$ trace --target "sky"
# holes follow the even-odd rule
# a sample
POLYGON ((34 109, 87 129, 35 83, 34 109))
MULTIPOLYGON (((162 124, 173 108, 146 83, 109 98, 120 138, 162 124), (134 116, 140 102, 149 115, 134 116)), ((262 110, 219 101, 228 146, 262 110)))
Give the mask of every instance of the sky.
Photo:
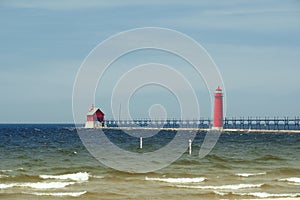
MULTIPOLYGON (((191 1, 168 0, 164 1, 113 0, 109 1, 49 0, 42 1, 34 0, 1 0, 0 8, 0 123, 60 123, 73 122, 72 107, 72 98, 73 86, 77 72, 86 57, 98 44, 111 36, 130 29, 146 27, 161 27, 175 30, 183 33, 194 39, 205 48, 218 67, 223 79, 226 90, 226 117, 232 117, 269 117, 300 116, 300 108, 299 104, 300 96, 300 1, 296 0, 257 0, 247 1, 237 0, 219 1, 215 0, 191 1)), ((150 86, 133 95, 130 107, 133 118, 147 117, 150 105, 162 104, 169 113, 167 117, 174 118, 178 117, 178 102, 160 87, 150 86)), ((171 56, 160 52, 145 51, 120 59, 118 64, 112 68, 112 76, 121 75, 121 67, 146 62, 151 62, 151 58, 157 61, 163 61, 173 65, 185 65, 171 56), (145 60, 141 59, 146 56, 145 60)), ((201 106, 201 116, 208 118, 211 114, 211 102, 204 83, 199 80, 199 87, 195 88, 201 106)), ((106 113, 107 118, 111 118, 110 95, 108 90, 97 93, 95 104, 106 113)), ((197 79, 186 67, 183 73, 197 86, 197 79)), ((105 80, 106 86, 100 84, 97 88, 110 88, 113 83, 108 75, 105 80)))

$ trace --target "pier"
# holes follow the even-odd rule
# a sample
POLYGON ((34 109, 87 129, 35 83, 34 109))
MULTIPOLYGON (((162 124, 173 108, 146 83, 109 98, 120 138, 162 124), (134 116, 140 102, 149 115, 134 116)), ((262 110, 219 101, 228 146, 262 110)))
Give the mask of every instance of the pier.
MULTIPOLYGON (((290 117, 275 117, 271 118, 267 117, 263 118, 257 117, 244 117, 240 118, 232 117, 226 117, 223 121, 223 129, 227 131, 236 131, 234 130, 253 132, 256 130, 264 130, 264 132, 284 131, 291 132, 294 130, 300 131, 300 117, 288 118, 290 117)), ((188 130, 201 129, 205 130, 210 128, 213 124, 212 120, 208 118, 204 118, 197 120, 180 120, 176 119, 156 120, 145 119, 125 120, 106 120, 105 123, 106 127, 111 128, 115 127, 124 128, 128 128, 133 129, 137 128, 164 129, 174 129, 179 128, 188 130)))
POLYGON ((300 133, 300 117, 288 118, 290 117, 223 117, 223 94, 222 89, 218 86, 215 91, 214 96, 214 106, 213 119, 208 118, 192 119, 165 119, 161 120, 145 119, 104 119, 104 113, 100 109, 95 107, 92 105, 87 114, 87 119, 85 124, 85 128, 103 128, 142 129, 155 129, 174 130, 178 129, 183 130, 195 130, 204 131, 212 129, 216 130, 220 130, 228 132, 285 132, 289 133, 294 132, 300 133))

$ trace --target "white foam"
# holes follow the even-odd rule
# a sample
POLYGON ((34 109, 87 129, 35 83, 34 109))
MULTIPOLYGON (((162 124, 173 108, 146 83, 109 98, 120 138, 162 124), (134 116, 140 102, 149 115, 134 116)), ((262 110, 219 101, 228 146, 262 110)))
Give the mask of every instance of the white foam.
POLYGON ((4 189, 13 187, 17 184, 13 183, 8 183, 10 184, 0 184, 0 189, 4 189))
POLYGON ((37 192, 25 193, 23 194, 28 194, 40 196, 50 196, 63 197, 65 196, 78 197, 88 192, 86 191, 82 191, 84 192, 47 192, 49 193, 41 192, 37 192))
POLYGON ((19 184, 16 186, 24 187, 28 187, 36 189, 52 189, 63 188, 69 185, 75 184, 75 182, 38 182, 34 183, 27 183, 19 184))
POLYGON ((262 198, 279 197, 296 197, 300 196, 300 193, 284 193, 274 194, 263 192, 256 192, 242 193, 230 192, 226 192, 214 191, 214 193, 219 195, 222 196, 230 194, 245 196, 252 196, 262 198))
POLYGON ((230 193, 216 191, 212 191, 216 194, 222 196, 229 194, 230 193))
POLYGON ((62 128, 70 131, 72 131, 76 129, 75 127, 66 127, 62 128))
POLYGON ((65 180, 82 181, 87 181, 89 178, 89 173, 85 172, 79 172, 77 173, 70 174, 56 175, 40 175, 39 177, 43 179, 52 179, 65 180))
POLYGON ((2 172, 12 172, 14 170, 0 170, 2 172))
POLYGON ((239 184, 235 185, 229 185, 213 186, 193 186, 181 185, 177 185, 177 187, 189 188, 198 189, 211 189, 218 190, 216 189, 223 190, 235 190, 249 188, 258 188, 262 186, 264 184, 239 184))
POLYGON ((92 175, 91 177, 98 179, 101 179, 105 177, 103 176, 102 176, 92 175))
POLYGON ((260 173, 236 173, 235 175, 243 177, 256 176, 261 175, 265 175, 266 173, 267 172, 262 172, 260 173))
POLYGON ((280 181, 284 181, 296 183, 300 183, 300 178, 296 177, 289 177, 291 178, 279 179, 280 181))
POLYGON ((203 177, 191 178, 153 178, 145 177, 145 180, 156 181, 172 183, 197 183, 202 182, 206 180, 207 179, 203 177))
POLYGON ((274 194, 263 192, 253 192, 249 193, 233 193, 235 194, 242 195, 253 196, 262 198, 277 197, 296 197, 300 196, 300 193, 286 193, 278 194, 274 194))
POLYGON ((0 175, 0 178, 4 178, 9 177, 8 175, 0 175))
MULTIPOLYGON (((0 172, 4 172, 2 173, 9 172, 13 172, 15 170, 6 169, 2 169, 4 170, 0 170, 0 172)), ((15 169, 17 170, 24 170, 24 168, 20 167, 20 168, 15 169)))
POLYGON ((63 188, 69 185, 75 184, 77 182, 31 182, 33 183, 28 182, 26 183, 16 183, 0 184, 0 189, 3 189, 15 187, 27 187, 35 189, 52 189, 63 188))

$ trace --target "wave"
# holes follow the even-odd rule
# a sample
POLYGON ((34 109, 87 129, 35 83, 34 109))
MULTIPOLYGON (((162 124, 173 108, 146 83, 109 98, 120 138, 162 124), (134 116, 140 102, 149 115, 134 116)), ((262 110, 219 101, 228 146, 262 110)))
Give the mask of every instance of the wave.
POLYGON ((256 176, 260 175, 264 175, 267 173, 265 172, 261 172, 259 173, 236 173, 235 175, 243 177, 256 176))
POLYGON ((5 184, 0 183, 0 189, 4 189, 14 187, 16 184, 13 183, 5 184))
POLYGON ((277 174, 285 174, 286 176, 290 175, 293 176, 293 174, 298 174, 299 172, 299 168, 283 167, 275 169, 272 173, 277 174))
POLYGON ((200 161, 195 159, 186 159, 182 158, 178 160, 175 162, 175 164, 180 165, 195 165, 200 163, 200 161))
POLYGON ((145 180, 154 181, 166 182, 171 183, 197 183, 202 182, 206 180, 207 179, 203 177, 189 178, 153 178, 145 177, 145 180))
POLYGON ((214 161, 217 161, 225 163, 228 162, 229 158, 222 156, 220 156, 213 154, 210 155, 210 154, 206 156, 206 159, 214 161))
POLYGON ((217 169, 228 170, 232 168, 230 166, 225 164, 226 163, 223 164, 219 163, 215 163, 213 166, 213 168, 217 169))
POLYGON ((5 172, 3 173, 8 172, 12 172, 14 170, 0 170, 0 172, 5 172))
POLYGON ((62 129, 70 131, 73 131, 77 129, 74 127, 63 127, 62 129))
POLYGON ((300 183, 300 178, 296 177, 289 177, 291 178, 279 179, 279 181, 283 181, 295 183, 300 183))
MULTIPOLYGON (((7 173, 15 171, 11 169, 3 169, 1 170, 0 171, 2 173, 7 173)), ((17 171, 24 171, 24 168, 21 167, 14 170, 17 171)))
POLYGON ((278 156, 270 155, 264 155, 264 156, 254 159, 254 161, 265 161, 263 162, 268 161, 284 161, 287 159, 278 156))
POLYGON ((52 179, 65 180, 82 181, 87 181, 89 178, 89 173, 85 172, 79 172, 77 173, 68 174, 58 175, 39 175, 40 178, 45 179, 52 179))
POLYGON ((248 193, 232 193, 232 194, 244 196, 252 196, 262 198, 279 197, 296 197, 300 196, 300 193, 281 193, 273 194, 265 192, 250 192, 248 193))
POLYGON ((92 175, 91 176, 92 178, 99 179, 103 179, 104 177, 105 176, 92 175))
POLYGON ((258 188, 262 186, 264 184, 239 184, 235 185, 229 185, 213 186, 193 186, 179 185, 175 186, 178 187, 186 188, 199 189, 211 189, 216 190, 214 189, 218 190, 216 189, 223 190, 234 190, 250 188, 258 188))
POLYGON ((15 187, 27 187, 35 189, 54 189, 63 188, 69 185, 75 184, 77 182, 34 182, 32 183, 28 182, 26 183, 1 183, 0 185, 0 189, 5 189, 15 187))
POLYGON ((273 194, 265 192, 256 192, 242 193, 230 192, 226 192, 214 191, 214 193, 221 196, 232 195, 248 196, 252 196, 262 198, 280 197, 296 197, 300 196, 300 193, 281 193, 273 194))
POLYGON ((49 193, 43 192, 34 192, 24 193, 22 194, 27 194, 41 196, 50 196, 63 197, 67 196, 74 197, 78 197, 82 195, 87 193, 87 191, 82 191, 84 192, 47 192, 49 193))

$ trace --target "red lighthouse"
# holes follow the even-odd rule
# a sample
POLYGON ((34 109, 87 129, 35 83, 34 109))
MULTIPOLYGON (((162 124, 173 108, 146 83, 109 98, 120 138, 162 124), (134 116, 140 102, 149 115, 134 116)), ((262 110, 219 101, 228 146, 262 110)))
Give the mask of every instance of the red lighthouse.
POLYGON ((218 129, 223 128, 223 95, 222 90, 218 85, 218 87, 215 92, 214 101, 214 113, 213 124, 213 128, 217 128, 218 129))

